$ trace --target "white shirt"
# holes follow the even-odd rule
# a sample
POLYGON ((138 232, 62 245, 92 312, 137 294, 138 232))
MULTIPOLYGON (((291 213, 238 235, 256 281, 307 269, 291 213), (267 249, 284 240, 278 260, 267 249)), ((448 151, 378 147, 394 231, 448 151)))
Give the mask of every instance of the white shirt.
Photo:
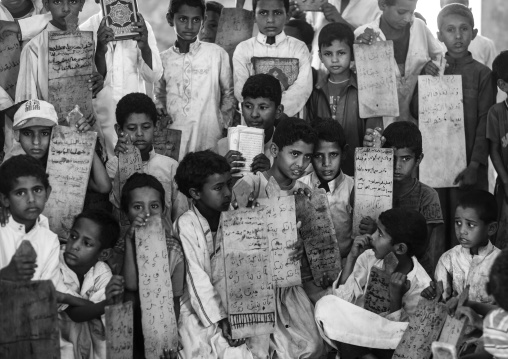
MULTIPOLYGON (((339 176, 328 183, 330 191, 326 193, 334 227, 339 246, 341 257, 347 257, 353 243, 352 230, 352 208, 350 204, 351 194, 354 188, 354 179, 351 177, 341 172, 339 176)), ((313 190, 318 188, 321 183, 315 172, 313 172, 299 179, 302 182, 313 190)))
POLYGON ((32 280, 52 280, 58 291, 61 284, 59 270, 59 242, 56 234, 49 229, 49 223, 47 218, 41 214, 34 226, 28 233, 25 233, 25 225, 16 222, 10 215, 5 227, 0 227, 0 269, 6 267, 10 263, 13 256, 23 240, 28 240, 33 247, 37 255, 36 262, 37 266, 32 280))
POLYGON ((468 49, 471 53, 474 59, 492 69, 492 64, 494 60, 498 54, 496 47, 493 41, 486 37, 482 36, 478 34, 471 42, 468 49))
POLYGON ((155 101, 157 108, 165 108, 173 121, 169 128, 182 131, 179 159, 183 159, 186 153, 214 148, 222 135, 222 130, 230 125, 236 103, 233 92, 233 81, 229 57, 226 51, 218 45, 202 42, 197 39, 190 46, 188 53, 181 53, 177 47, 173 46, 161 54, 164 69, 162 78, 156 84, 154 90, 155 101))
POLYGON ((479 248, 478 255, 471 255, 470 250, 459 245, 456 246, 446 252, 440 257, 435 270, 435 281, 442 281, 444 290, 443 297, 448 299, 447 290, 451 294, 454 290, 460 295, 467 285, 470 285, 469 294, 469 300, 487 303, 493 303, 493 298, 487 294, 486 289, 491 267, 498 255, 501 251, 490 242, 486 246, 479 248), (451 277, 452 283, 449 283, 449 276, 451 277))
POLYGON ((255 74, 252 63, 251 58, 256 57, 295 58, 299 60, 299 72, 296 80, 282 95, 282 103, 284 106, 284 112, 290 117, 296 116, 304 107, 312 91, 312 72, 310 62, 310 54, 307 47, 303 42, 292 37, 288 37, 283 31, 275 37, 275 43, 271 45, 266 43, 267 37, 261 33, 256 36, 242 42, 237 46, 233 56, 234 84, 235 97, 239 102, 243 101, 241 94, 244 85, 248 77, 255 74))
MULTIPOLYGON (((104 89, 99 93, 94 101, 94 108, 98 121, 101 125, 105 138, 109 158, 114 156, 114 148, 118 139, 114 127, 116 120, 115 112, 118 101, 127 94, 135 92, 146 93, 145 87, 146 83, 152 84, 158 81, 162 75, 162 65, 157 46, 156 39, 150 24, 146 20, 146 25, 148 32, 148 42, 152 55, 152 69, 145 62, 135 40, 126 40, 109 42, 107 46, 108 50, 105 55, 107 70, 107 74, 104 80, 104 89)), ((97 42, 97 32, 103 16, 101 12, 92 16, 85 22, 79 26, 81 31, 93 31, 96 44, 97 42)))

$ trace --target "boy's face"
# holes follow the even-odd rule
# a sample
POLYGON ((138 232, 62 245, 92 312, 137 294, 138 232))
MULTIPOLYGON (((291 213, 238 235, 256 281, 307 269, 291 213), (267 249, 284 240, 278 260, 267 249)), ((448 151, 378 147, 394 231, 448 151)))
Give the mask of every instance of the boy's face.
POLYGON ((246 123, 248 127, 253 127, 266 130, 272 128, 276 119, 280 118, 282 111, 282 105, 276 106, 274 102, 267 98, 256 98, 246 97, 242 103, 242 112, 246 123))
POLYGON ((39 160, 43 158, 47 154, 51 138, 52 128, 44 126, 30 126, 32 127, 23 128, 19 130, 19 141, 22 147, 26 154, 39 160))
POLYGON ((70 231, 63 256, 67 265, 71 268, 84 268, 88 269, 94 266, 97 262, 102 252, 100 239, 100 227, 93 221, 87 218, 79 218, 74 224, 70 231))
POLYGON ((330 46, 322 46, 320 51, 319 56, 324 65, 331 75, 339 75, 349 71, 350 67, 351 57, 351 50, 348 44, 345 42, 337 40, 334 40, 330 46))
POLYGON ((217 212, 228 211, 231 200, 231 186, 232 184, 230 171, 222 174, 215 174, 208 176, 205 183, 200 191, 193 191, 193 199, 201 203, 202 205, 210 210, 217 212))
POLYGON ((402 29, 408 25, 411 21, 417 4, 417 0, 397 0, 393 6, 387 5, 385 1, 383 0, 380 3, 380 8, 383 12, 382 16, 385 21, 393 28, 398 30, 402 29))
POLYGON ((13 187, 7 196, 2 195, 2 200, 4 207, 8 208, 12 216, 15 221, 28 227, 32 227, 39 216, 43 211, 47 200, 51 192, 50 186, 46 189, 41 181, 35 177, 31 176, 23 176, 15 179, 13 187))
POLYGON ((199 34, 199 39, 203 42, 215 43, 218 27, 220 16, 217 12, 213 11, 206 11, 206 15, 204 23, 199 34))
POLYGON ((438 33, 438 39, 445 44, 449 55, 454 58, 462 58, 468 54, 468 48, 471 42, 476 36, 477 30, 473 28, 467 18, 456 14, 451 14, 443 18, 443 22, 439 32, 438 33))
POLYGON ((46 9, 52 14, 52 18, 54 22, 64 27, 65 29, 66 25, 65 17, 70 14, 78 16, 82 9, 84 4, 84 0, 44 0, 44 5, 46 9))
POLYGON ((287 14, 282 0, 260 0, 257 4, 255 12, 255 18, 260 32, 267 37, 274 37, 281 33, 289 19, 289 15, 287 14))
POLYGON ((372 236, 371 245, 376 258, 379 259, 384 259, 386 255, 394 251, 392 240, 391 236, 387 232, 385 227, 378 219, 377 224, 377 230, 372 236))
POLYGON ((272 143, 271 151, 274 158, 274 164, 283 175, 289 179, 295 180, 301 177, 311 161, 314 145, 305 143, 302 139, 292 144, 284 147, 279 151, 276 144, 272 143))
POLYGON ((142 152, 148 150, 152 147, 153 138, 154 134, 154 124, 151 119, 147 114, 141 113, 131 113, 127 118, 124 124, 122 129, 124 133, 129 135, 134 145, 142 152))
POLYGON ((141 215, 144 218, 146 218, 148 214, 151 217, 159 215, 160 216, 163 211, 163 205, 161 195, 157 190, 151 187, 140 187, 142 188, 137 188, 130 191, 129 198, 128 212, 127 215, 129 222, 133 222, 135 218, 141 215))
POLYGON ((340 147, 337 142, 331 142, 320 140, 314 150, 312 161, 313 167, 317 174, 319 178, 324 180, 328 182, 336 178, 340 172, 340 167, 342 155, 342 151, 340 147))
POLYGON ((416 167, 420 164, 421 160, 416 158, 414 153, 411 149, 407 148, 400 148, 398 149, 394 148, 394 171, 393 178, 394 182, 406 182, 412 179, 413 172, 416 167))
POLYGON ((174 15, 174 18, 171 18, 168 13, 167 20, 170 26, 174 27, 177 35, 181 40, 192 42, 196 39, 203 23, 203 15, 200 7, 193 7, 183 4, 174 15))
POLYGON ((477 211, 473 208, 465 208, 461 206, 457 206, 455 213, 455 231, 456 237, 462 247, 469 249, 487 245, 489 236, 493 235, 498 227, 493 226, 480 219, 477 211))

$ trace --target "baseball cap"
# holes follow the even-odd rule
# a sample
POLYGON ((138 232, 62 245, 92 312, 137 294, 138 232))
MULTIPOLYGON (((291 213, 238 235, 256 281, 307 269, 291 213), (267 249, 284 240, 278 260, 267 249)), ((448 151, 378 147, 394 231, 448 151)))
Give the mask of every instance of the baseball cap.
POLYGON ((32 99, 23 104, 14 115, 13 130, 21 130, 19 129, 35 126, 42 126, 53 127, 58 124, 58 116, 53 105, 45 101, 36 99, 32 99))

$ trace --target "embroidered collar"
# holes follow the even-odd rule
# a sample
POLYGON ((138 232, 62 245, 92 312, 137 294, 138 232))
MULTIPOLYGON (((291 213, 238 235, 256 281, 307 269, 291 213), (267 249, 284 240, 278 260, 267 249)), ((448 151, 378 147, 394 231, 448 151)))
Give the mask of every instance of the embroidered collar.
MULTIPOLYGON (((339 175, 334 179, 331 181, 327 183, 329 189, 331 193, 333 193, 345 179, 345 175, 342 170, 339 175)), ((313 188, 318 188, 321 184, 321 182, 315 172, 312 172, 311 177, 311 181, 313 188)))
MULTIPOLYGON (((193 54, 198 51, 199 48, 201 44, 201 42, 197 37, 196 40, 189 45, 189 54, 193 54)), ((177 45, 177 41, 175 41, 175 42, 172 48, 173 48, 173 51, 179 54, 181 54, 179 47, 177 45)), ((183 55, 185 55, 184 53, 183 55)))
MULTIPOLYGON (((478 249, 478 257, 484 257, 490 254, 495 248, 493 244, 489 240, 487 245, 478 249)), ((471 253, 469 248, 465 248, 461 247, 460 249, 462 253, 469 257, 472 257, 471 253)))
POLYGON ((258 34, 256 37, 256 40, 262 44, 264 45, 271 46, 277 46, 284 41, 287 37, 287 36, 283 30, 282 32, 275 37, 275 43, 271 45, 267 44, 266 42, 268 37, 260 32, 258 34))
POLYGON ((43 225, 42 220, 42 219, 39 215, 39 217, 30 232, 26 233, 26 228, 24 224, 18 223, 18 222, 14 220, 12 216, 10 216, 6 225, 15 231, 23 234, 27 234, 37 229, 37 227, 43 225))

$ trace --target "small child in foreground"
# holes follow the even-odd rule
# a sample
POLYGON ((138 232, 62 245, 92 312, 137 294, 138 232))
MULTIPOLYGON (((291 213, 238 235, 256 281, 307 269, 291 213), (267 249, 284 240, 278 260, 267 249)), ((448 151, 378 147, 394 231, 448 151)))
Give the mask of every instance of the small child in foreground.
POLYGON ((75 358, 106 358, 105 323, 105 305, 112 304, 113 287, 123 288, 123 278, 119 276, 114 276, 106 261, 111 255, 120 231, 119 224, 110 213, 103 211, 91 211, 82 213, 77 216, 71 229, 66 244, 60 253, 60 263, 59 267, 62 280, 67 289, 67 293, 87 301, 85 305, 62 307, 63 311, 59 313, 59 324, 62 338, 73 344, 75 358))
POLYGON ((430 277, 416 259, 425 252, 427 245, 427 228, 425 218, 417 211, 395 208, 384 212, 379 216, 376 232, 372 235, 365 235, 356 237, 342 272, 333 286, 333 295, 328 295, 319 300, 316 305, 316 319, 322 336, 331 345, 341 351, 341 358, 391 358, 406 328, 409 317, 415 314, 421 293, 429 283, 430 277), (363 309, 368 280, 372 267, 383 268, 384 264, 383 260, 390 253, 394 253, 398 260, 398 265, 391 277, 389 286, 390 300, 390 311, 379 315, 363 309))

